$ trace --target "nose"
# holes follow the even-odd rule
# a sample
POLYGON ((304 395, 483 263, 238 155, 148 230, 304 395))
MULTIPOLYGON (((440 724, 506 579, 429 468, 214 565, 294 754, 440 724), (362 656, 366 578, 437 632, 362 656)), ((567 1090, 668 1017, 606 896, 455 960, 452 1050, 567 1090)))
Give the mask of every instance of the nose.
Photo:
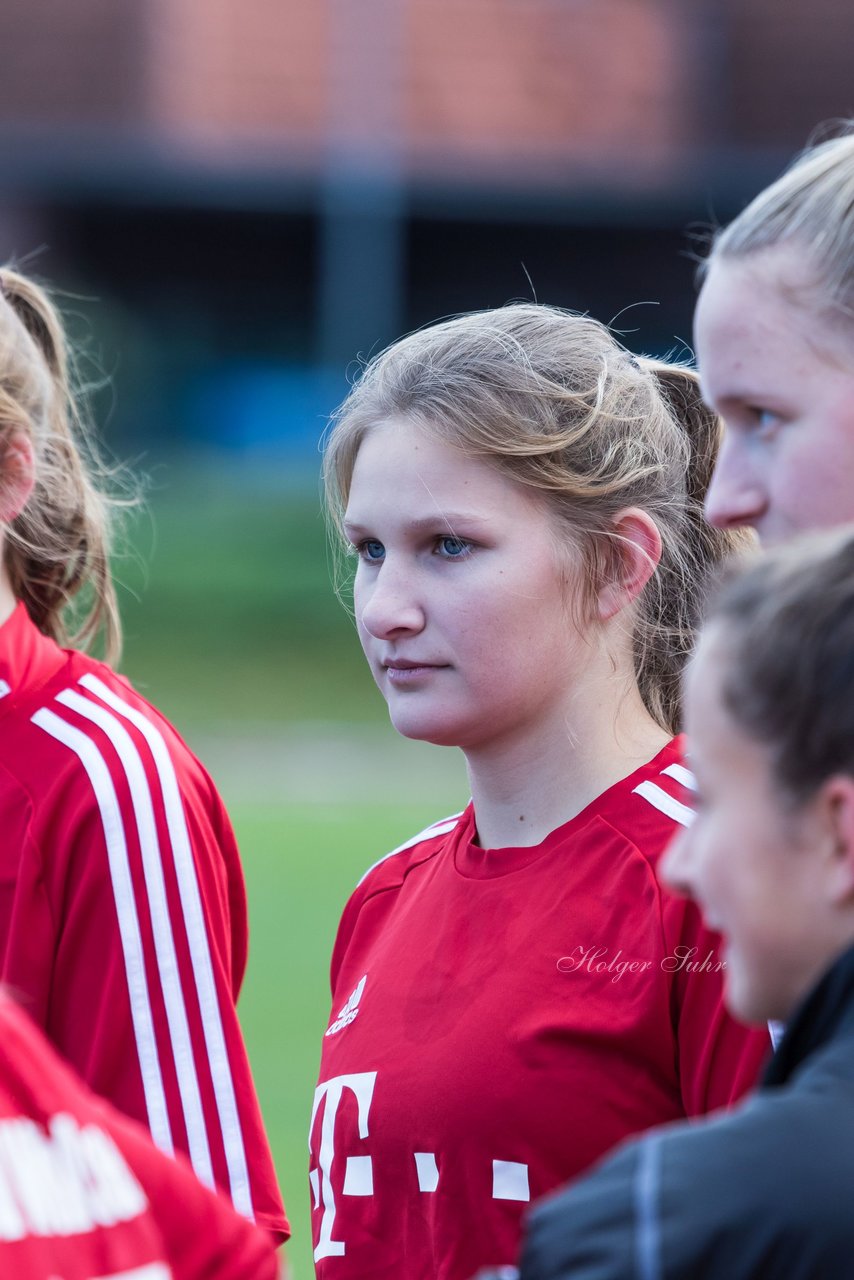
POLYGON ((377 639, 388 640, 420 632, 425 625, 425 610, 420 601, 414 576, 388 554, 381 567, 373 571, 369 583, 357 573, 354 602, 357 619, 362 628, 377 639))
POLYGON ((745 526, 757 526, 765 513, 767 506, 767 499, 764 489, 751 465, 746 448, 732 431, 726 430, 711 480, 705 498, 705 515, 709 524, 719 529, 732 529, 745 526))
POLYGON ((657 872, 660 883, 666 888, 684 897, 694 898, 691 847, 692 843, 690 828, 678 830, 659 861, 657 872))

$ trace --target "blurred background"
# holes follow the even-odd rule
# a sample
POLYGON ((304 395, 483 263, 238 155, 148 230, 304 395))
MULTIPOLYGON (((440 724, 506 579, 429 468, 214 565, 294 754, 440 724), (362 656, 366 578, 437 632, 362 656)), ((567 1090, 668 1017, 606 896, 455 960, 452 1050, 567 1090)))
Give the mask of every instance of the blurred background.
POLYGON ((611 320, 636 351, 685 354, 691 328, 694 258, 710 225, 728 220, 801 147, 819 121, 854 113, 854 8, 845 0, 477 0, 4 0, 0 10, 0 252, 58 287, 92 390, 94 414, 109 452, 148 477, 147 505, 129 524, 130 551, 118 563, 127 636, 124 670, 173 718, 214 773, 231 808, 245 857, 253 934, 242 1016, 294 1229, 291 1255, 297 1280, 312 1275, 307 1219, 306 1138, 320 1039, 328 1017, 327 960, 340 907, 362 870, 387 850, 466 800, 464 773, 454 754, 397 740, 360 659, 350 620, 333 595, 317 482, 319 437, 358 360, 410 328, 453 312, 534 297, 611 320))

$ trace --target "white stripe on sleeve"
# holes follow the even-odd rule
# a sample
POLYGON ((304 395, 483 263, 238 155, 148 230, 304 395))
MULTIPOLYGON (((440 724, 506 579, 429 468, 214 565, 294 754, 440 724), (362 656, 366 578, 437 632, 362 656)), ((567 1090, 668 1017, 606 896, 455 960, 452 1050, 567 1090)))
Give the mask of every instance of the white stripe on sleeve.
POLYGON ((219 1005, 202 902, 184 809, 174 765, 162 734, 146 716, 119 696, 91 672, 81 678, 80 683, 138 729, 150 748, 161 785, 193 970, 229 1177, 229 1188, 234 1205, 245 1217, 254 1220, 246 1154, 219 1005))
POLYGON ((439 835, 450 832, 457 824, 464 811, 461 811, 455 815, 438 821, 384 855, 375 862, 363 873, 356 886, 358 888, 371 873, 384 862, 395 855, 439 835))
POLYGON ((693 791, 697 791, 697 783, 695 778, 691 771, 683 765, 678 763, 672 763, 663 770, 662 773, 672 777, 682 784, 687 789, 693 791))
POLYGON ((136 1041, 149 1126, 155 1142, 160 1149, 172 1155, 174 1150, 162 1076, 158 1056, 136 904, 131 878, 121 810, 109 770, 100 751, 89 737, 48 709, 42 708, 31 717, 33 722, 77 755, 91 782, 102 820, 128 985, 132 1021, 136 1041))
POLYGON ((162 857, 155 819, 150 786, 141 757, 130 735, 119 720, 101 704, 72 690, 67 690, 57 696, 58 701, 101 728, 114 747, 127 777, 137 827, 157 961, 187 1133, 190 1158, 199 1179, 212 1190, 215 1183, 199 1085, 167 898, 162 857))
POLYGON ((690 826, 694 819, 694 811, 688 806, 677 800, 661 787, 649 780, 645 780, 633 789, 634 793, 640 795, 657 809, 685 827, 690 826))

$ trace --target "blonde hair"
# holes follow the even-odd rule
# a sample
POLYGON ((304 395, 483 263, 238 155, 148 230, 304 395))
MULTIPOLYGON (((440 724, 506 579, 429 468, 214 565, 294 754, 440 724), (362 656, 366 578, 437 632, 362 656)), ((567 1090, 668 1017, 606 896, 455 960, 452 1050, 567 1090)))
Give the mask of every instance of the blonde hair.
POLYGON ((335 415, 324 458, 324 481, 330 515, 339 532, 358 449, 373 424, 398 417, 416 423, 469 456, 483 459, 517 482, 540 492, 572 541, 583 547, 591 587, 607 579, 619 551, 612 521, 625 507, 639 506, 655 520, 663 541, 662 559, 641 596, 633 624, 634 671, 646 708, 661 726, 675 733, 680 721, 680 675, 691 650, 707 574, 745 537, 709 528, 703 519, 702 506, 720 438, 720 421, 702 404, 696 374, 683 367, 634 357, 619 344, 606 327, 589 317, 538 304, 520 304, 462 316, 419 331, 391 346, 368 364, 335 415))
POLYGON ((784 243, 793 243, 803 251, 824 304, 822 308, 854 319, 854 119, 843 124, 844 133, 811 146, 774 182, 761 192, 715 239, 705 268, 718 257, 739 257, 784 243))
MULTIPOLYGON (((0 271, 0 459, 5 452, 13 432, 21 432, 31 440, 35 456, 35 485, 25 507, 5 528, 4 563, 16 598, 23 601, 36 627, 60 643, 84 647, 101 633, 106 658, 114 662, 120 650, 121 634, 117 602, 109 568, 111 500, 98 490, 92 476, 103 472, 88 446, 81 412, 72 387, 69 350, 61 317, 43 288, 9 266, 0 271)), ((7 481, 0 461, 0 486, 7 481)))

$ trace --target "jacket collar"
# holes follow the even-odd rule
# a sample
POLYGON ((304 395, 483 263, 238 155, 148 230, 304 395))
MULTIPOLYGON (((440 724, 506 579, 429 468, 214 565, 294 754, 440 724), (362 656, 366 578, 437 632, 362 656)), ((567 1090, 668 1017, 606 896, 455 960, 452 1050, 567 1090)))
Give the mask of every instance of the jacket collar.
POLYGON ((854 946, 841 954, 801 1003, 788 1024, 780 1046, 768 1065, 762 1083, 763 1087, 775 1087, 785 1083, 803 1061, 830 1040, 845 1023, 854 1024, 854 946))
POLYGON ((12 614, 0 628, 0 716, 21 696, 45 684, 68 659, 68 655, 52 640, 39 631, 30 618, 24 603, 19 603, 12 614))

